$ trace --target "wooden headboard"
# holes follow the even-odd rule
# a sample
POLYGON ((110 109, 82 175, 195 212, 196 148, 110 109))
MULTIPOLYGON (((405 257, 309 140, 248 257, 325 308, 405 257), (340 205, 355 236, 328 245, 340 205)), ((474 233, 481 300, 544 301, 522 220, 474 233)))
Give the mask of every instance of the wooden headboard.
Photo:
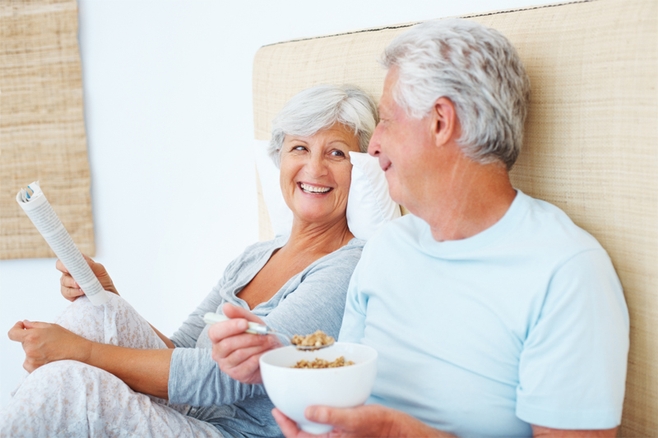
MULTIPOLYGON (((576 223, 594 235, 609 252, 623 285, 631 316, 631 347, 621 436, 655 436, 658 430, 658 69, 658 2, 654 0, 594 0, 495 12, 464 17, 497 29, 507 36, 520 53, 531 79, 532 91, 523 151, 512 172, 513 183, 524 192, 555 204, 567 212, 576 223)), ((377 62, 385 46, 397 35, 410 27, 412 23, 268 45, 256 52, 253 77, 255 138, 269 140, 271 120, 289 98, 302 89, 321 83, 349 83, 361 86, 379 100, 385 72, 377 62)), ((268 214, 260 197, 260 237, 268 239, 272 235, 268 214)))

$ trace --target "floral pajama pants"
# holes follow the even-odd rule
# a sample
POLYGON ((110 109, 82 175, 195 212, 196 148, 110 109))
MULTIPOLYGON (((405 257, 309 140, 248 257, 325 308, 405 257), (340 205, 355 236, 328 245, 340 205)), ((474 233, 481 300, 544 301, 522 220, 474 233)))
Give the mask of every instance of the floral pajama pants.
MULTIPOLYGON (((170 404, 165 400, 135 392, 117 377, 101 369, 75 361, 66 360, 48 363, 29 374, 15 391, 10 402, 0 410, 0 437, 220 437, 219 431, 210 424, 186 415, 189 410, 188 406, 170 404)), ((93 306, 86 297, 79 298, 66 309, 56 322, 71 331, 92 341, 132 348, 151 349, 167 347, 150 326, 124 299, 112 293, 111 298, 105 305, 93 306)))

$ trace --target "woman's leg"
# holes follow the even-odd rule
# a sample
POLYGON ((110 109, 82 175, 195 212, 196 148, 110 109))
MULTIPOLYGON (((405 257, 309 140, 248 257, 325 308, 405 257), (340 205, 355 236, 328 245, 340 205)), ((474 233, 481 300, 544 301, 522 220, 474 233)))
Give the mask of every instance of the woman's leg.
POLYGON ((126 301, 118 295, 110 294, 110 299, 103 305, 95 306, 84 296, 77 299, 61 314, 55 322, 67 329, 87 339, 97 342, 131 348, 152 349, 166 348, 165 343, 159 337, 144 318, 126 301))
MULTIPOLYGON (((158 349, 167 348, 164 342, 155 332, 150 325, 128 302, 118 295, 110 293, 108 301, 102 305, 98 306, 94 305, 87 297, 83 296, 77 299, 56 319, 55 323, 87 339, 96 342, 130 348, 143 349, 158 349)), ((183 412, 188 410, 189 406, 171 404, 166 400, 152 396, 148 396, 155 402, 169 406, 174 409, 183 412)))
MULTIPOLYGON (((134 392, 122 381, 113 375, 97 368, 73 361, 58 361, 41 367, 29 375, 14 393, 11 401, 0 415, 0 436, 218 436, 216 429, 208 424, 184 415, 189 410, 189 406, 168 404, 166 400, 134 392)), ((77 334, 93 341, 131 348, 153 349, 167 347, 147 322, 127 302, 117 295, 112 295, 105 305, 95 306, 85 297, 81 297, 71 304, 55 322, 77 334)))
POLYGON ((220 436, 218 431, 208 423, 192 418, 154 401, 146 395, 134 392, 122 381, 113 375, 98 368, 74 361, 57 361, 41 367, 31 373, 16 392, 11 402, 0 413, 0 437, 24 436, 93 437, 178 437, 182 436, 209 437, 220 436))

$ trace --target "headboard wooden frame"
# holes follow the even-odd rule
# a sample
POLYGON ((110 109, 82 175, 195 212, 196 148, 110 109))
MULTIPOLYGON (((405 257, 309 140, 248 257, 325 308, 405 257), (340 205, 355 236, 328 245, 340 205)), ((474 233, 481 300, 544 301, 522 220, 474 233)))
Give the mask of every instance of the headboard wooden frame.
MULTIPOLYGON (((498 29, 513 42, 524 62, 532 81, 531 104, 525 130, 524 149, 512 172, 513 183, 526 193, 553 203, 565 210, 576 223, 594 235, 609 252, 623 285, 631 317, 631 345, 623 419, 620 435, 629 437, 656 436, 658 429, 658 78, 657 36, 658 4, 655 0, 595 0, 495 12, 464 17, 498 29)), ((271 120, 289 98, 302 89, 321 83, 352 83, 360 86, 379 100, 385 73, 377 61, 389 41, 414 23, 274 44, 262 47, 255 56, 253 81, 255 138, 268 141, 271 120)), ((263 240, 272 236, 268 215, 260 194, 260 235, 263 240)))

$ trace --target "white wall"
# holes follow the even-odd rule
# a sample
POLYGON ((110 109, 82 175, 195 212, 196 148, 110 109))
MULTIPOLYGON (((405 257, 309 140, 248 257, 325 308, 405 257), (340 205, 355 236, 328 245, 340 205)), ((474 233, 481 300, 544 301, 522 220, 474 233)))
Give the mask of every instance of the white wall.
MULTIPOLYGON (((371 0, 351 1, 265 0, 238 2, 197 0, 79 0, 80 42, 97 251, 96 259, 106 266, 121 294, 163 333, 170 335, 217 281, 227 263, 257 238, 256 192, 250 142, 253 137, 251 82, 252 59, 259 46, 285 40, 398 23, 547 3, 539 0, 371 0)), ((24 319, 50 321, 68 304, 59 294, 59 278, 54 259, 0 261, 0 332, 5 333, 16 321, 24 319)), ((0 406, 8 402, 10 393, 24 375, 22 347, 1 334, 0 339, 0 406)))

